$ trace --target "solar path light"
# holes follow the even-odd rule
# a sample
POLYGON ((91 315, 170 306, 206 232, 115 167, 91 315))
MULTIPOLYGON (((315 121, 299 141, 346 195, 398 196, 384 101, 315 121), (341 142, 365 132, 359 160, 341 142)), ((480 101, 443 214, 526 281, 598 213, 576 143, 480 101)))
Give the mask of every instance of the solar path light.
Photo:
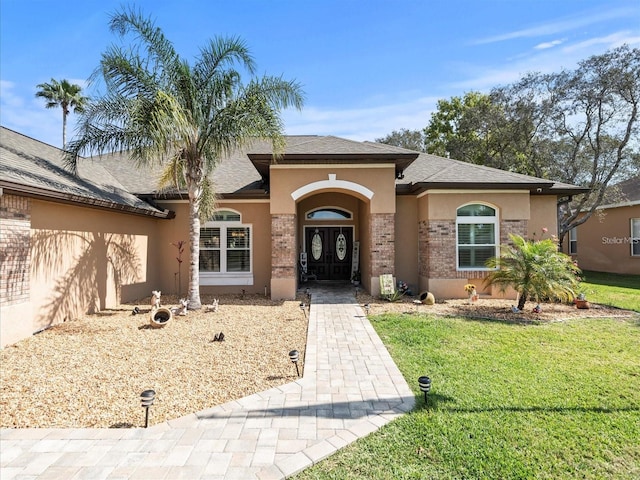
POLYGON ((152 406, 154 402, 155 398, 155 391, 150 389, 151 390, 146 390, 141 393, 141 405, 145 410, 145 428, 148 428, 149 410, 150 406, 152 406))
POLYGON ((427 376, 420 376, 418 380, 420 391, 424 392, 425 400, 425 404, 427 404, 427 395, 430 390, 431 386, 431 379, 427 376))
POLYGON ((293 350, 289 352, 289 357, 291 361, 295 364, 296 368, 297 376, 300 377, 299 369, 298 366, 299 354, 298 350, 293 350))

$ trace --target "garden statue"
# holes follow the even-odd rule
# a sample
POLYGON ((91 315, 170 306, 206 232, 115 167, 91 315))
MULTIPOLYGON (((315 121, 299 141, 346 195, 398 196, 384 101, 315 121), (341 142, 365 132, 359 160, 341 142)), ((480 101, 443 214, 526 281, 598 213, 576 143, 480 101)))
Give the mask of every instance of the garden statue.
POLYGON ((156 309, 160 308, 160 305, 161 291, 152 291, 151 301, 151 305, 152 309, 156 309))

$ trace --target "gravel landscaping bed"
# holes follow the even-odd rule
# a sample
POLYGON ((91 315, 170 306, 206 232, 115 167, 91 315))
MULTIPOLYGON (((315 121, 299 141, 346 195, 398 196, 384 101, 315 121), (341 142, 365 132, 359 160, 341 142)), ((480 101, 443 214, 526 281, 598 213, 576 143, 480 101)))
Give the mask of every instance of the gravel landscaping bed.
POLYGON ((403 297, 397 302, 385 302, 364 294, 358 294, 358 302, 362 305, 369 303, 370 307, 370 315, 386 313, 409 313, 428 314, 448 316, 460 316, 477 319, 498 320, 517 323, 532 323, 530 324, 564 321, 574 318, 631 318, 640 316, 638 313, 598 304, 590 304, 590 309, 578 309, 574 304, 554 303, 540 303, 540 313, 532 312, 537 303, 528 300, 523 311, 518 313, 513 313, 511 307, 517 303, 515 300, 494 299, 485 297, 471 304, 467 299, 457 299, 438 301, 433 305, 415 304, 416 297, 403 297))
MULTIPOLYGON (((299 305, 306 297, 291 301, 276 302, 259 295, 219 295, 219 309, 214 313, 209 306, 213 297, 203 297, 203 310, 189 312, 186 316, 176 316, 162 328, 151 328, 149 320, 149 300, 67 322, 26 339, 1 351, 0 428, 127 428, 144 426, 144 412, 140 404, 140 393, 148 388, 156 391, 156 401, 150 411, 150 426, 296 380, 296 369, 287 356, 291 349, 300 351, 300 367, 302 373, 306 344, 307 320, 299 305), (224 342, 212 341, 219 332, 224 333, 224 342), (142 313, 133 316, 132 309, 138 305, 142 313)), ((391 303, 360 293, 353 302, 370 305, 369 316, 387 312, 469 317, 531 324, 587 317, 635 317, 636 313, 598 305, 586 310, 563 304, 543 304, 541 313, 531 312, 536 303, 528 302, 524 313, 511 313, 513 301, 482 299, 471 305, 465 300, 449 300, 430 306, 413 304, 413 297, 404 297, 398 302, 391 303)), ((178 298, 162 296, 162 306, 178 306, 178 298)))
MULTIPOLYGON (((296 369, 287 356, 291 349, 300 351, 300 365, 303 369, 307 329, 307 321, 299 306, 301 300, 278 302, 256 295, 218 296, 219 306, 217 313, 208 307, 213 298, 203 298, 203 310, 188 312, 187 316, 174 316, 163 328, 151 328, 149 318, 150 301, 144 301, 58 325, 0 351, 2 382, 0 389, 0 426, 12 428, 56 427, 65 428, 93 427, 110 428, 144 426, 144 411, 140 403, 140 393, 148 388, 156 391, 156 400, 150 411, 150 426, 296 380, 296 369), (212 341, 219 332, 224 332, 224 342, 212 341), (133 316, 133 308, 138 305, 141 313, 133 316)), ((178 298, 162 296, 162 307, 178 306, 178 298)))

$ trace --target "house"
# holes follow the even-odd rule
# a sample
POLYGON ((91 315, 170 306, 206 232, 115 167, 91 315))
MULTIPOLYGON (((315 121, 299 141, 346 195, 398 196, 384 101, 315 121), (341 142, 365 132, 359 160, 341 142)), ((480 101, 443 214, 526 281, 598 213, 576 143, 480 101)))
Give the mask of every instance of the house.
POLYGON ((640 275, 640 175, 616 185, 622 194, 623 200, 618 202, 599 206, 596 211, 587 221, 571 230, 568 236, 569 241, 563 245, 564 251, 572 256, 583 270, 588 270, 620 274, 631 274, 640 275))
MULTIPOLYGON (((510 233, 528 236, 544 227, 555 234, 557 198, 582 192, 578 187, 371 142, 360 142, 329 136, 288 136, 284 154, 275 161, 269 145, 258 141, 222 160, 212 177, 219 197, 217 214, 201 224, 199 267, 201 293, 263 293, 277 299, 292 299, 305 280, 348 282, 357 271, 363 287, 373 295, 380 294, 380 276, 388 274, 407 283, 415 292, 430 291, 438 298, 463 297, 465 283, 480 283, 487 272, 483 262, 499 253, 499 245, 507 242, 510 233)), ((98 311, 149 296, 152 290, 185 295, 188 283, 188 250, 180 263, 176 242, 189 240, 188 200, 183 192, 157 190, 157 171, 136 169, 122 153, 81 160, 77 177, 64 170, 62 151, 3 127, 0 138, 0 244, 2 251, 0 271, 1 345, 8 345, 43 328, 91 311, 98 311)), ((497 296, 499 291, 482 286, 481 294, 497 296)))

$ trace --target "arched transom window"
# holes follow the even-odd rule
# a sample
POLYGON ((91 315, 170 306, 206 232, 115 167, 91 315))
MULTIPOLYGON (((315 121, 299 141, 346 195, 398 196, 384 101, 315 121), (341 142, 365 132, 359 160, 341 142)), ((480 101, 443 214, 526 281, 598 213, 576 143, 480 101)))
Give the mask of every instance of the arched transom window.
POLYGON ((340 208, 334 207, 324 207, 316 209, 309 211, 306 215, 306 219, 311 220, 348 220, 353 218, 352 213, 346 210, 340 208))
POLYGON ((487 270, 485 262, 490 258, 498 255, 499 242, 498 221, 496 209, 485 204, 474 203, 458 207, 456 219, 457 265, 458 270, 487 270))

